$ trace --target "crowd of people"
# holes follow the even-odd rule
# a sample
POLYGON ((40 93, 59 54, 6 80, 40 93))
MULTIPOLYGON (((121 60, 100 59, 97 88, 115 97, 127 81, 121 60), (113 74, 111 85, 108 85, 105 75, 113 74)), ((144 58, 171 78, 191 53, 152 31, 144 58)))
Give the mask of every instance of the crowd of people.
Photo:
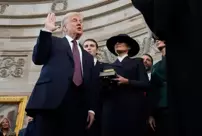
POLYGON ((165 50, 166 46, 164 41, 156 39, 157 47, 162 53, 162 60, 153 66, 153 58, 148 54, 144 54, 142 57, 130 58, 138 54, 140 48, 138 42, 126 34, 120 34, 112 37, 107 40, 106 45, 109 51, 117 57, 116 61, 110 64, 101 62, 96 58, 98 50, 98 43, 93 39, 86 39, 82 45, 78 41, 83 33, 83 17, 81 13, 77 12, 71 12, 66 14, 61 24, 61 28, 64 34, 63 38, 56 37, 52 36, 52 32, 59 28, 55 23, 56 17, 54 13, 49 13, 45 22, 45 27, 41 30, 36 44, 34 47, 32 61, 37 65, 43 65, 39 78, 29 99, 26 109, 27 115, 33 117, 33 121, 31 121, 25 131, 24 136, 53 136, 57 135, 92 136, 143 136, 153 134, 161 133, 165 131, 163 126, 167 123, 162 123, 160 118, 164 118, 167 108, 165 96, 167 90, 161 89, 166 85, 165 64, 165 50), (153 131, 149 132, 151 126, 153 131))
MULTIPOLYGON (((62 135, 87 136, 163 136, 171 135, 174 136, 189 136, 200 135, 201 131, 201 111, 199 110, 201 97, 200 88, 200 79, 201 75, 198 71, 198 62, 200 62, 201 43, 200 39, 202 11, 202 3, 198 0, 132 0, 133 5, 141 12, 144 17, 147 24, 153 33, 153 37, 157 44, 157 47, 162 54, 162 59, 153 66, 153 58, 148 54, 144 54, 142 57, 130 58, 138 54, 140 48, 137 42, 127 34, 121 34, 108 38, 106 44, 109 51, 117 57, 116 61, 110 64, 99 62, 96 57, 98 46, 97 42, 93 39, 87 39, 82 46, 79 42, 79 38, 83 35, 83 16, 77 12, 70 12, 65 15, 61 23, 61 27, 56 26, 56 17, 54 13, 49 13, 45 21, 45 26, 40 32, 35 46, 34 46, 32 59, 35 65, 43 65, 40 75, 31 95, 26 108, 27 115, 33 118, 24 131, 24 136, 58 136, 62 135), (56 29, 61 28, 64 35, 63 38, 51 36, 56 29), (190 56, 191 51, 196 52, 190 56)), ((0 124, 0 134, 4 136, 16 135, 10 129, 9 119, 4 119, 0 124)))
MULTIPOLYGON (((33 118, 24 131, 24 136, 57 136, 61 135, 88 136, 168 136, 189 136, 200 135, 201 131, 201 117, 200 104, 202 94, 200 90, 200 79, 201 75, 198 71, 200 59, 201 46, 200 35, 202 28, 201 22, 202 14, 201 9, 202 3, 198 0, 132 0, 132 4, 141 12, 148 26, 153 33, 153 37, 157 44, 157 47, 162 54, 162 59, 153 66, 153 59, 149 54, 145 54, 141 57, 131 58, 137 54, 140 48, 137 42, 127 34, 120 34, 107 39, 106 46, 111 53, 117 56, 117 60, 111 64, 99 62, 96 58, 98 46, 97 42, 93 39, 87 39, 82 46, 79 42, 79 38, 83 35, 83 16, 77 12, 71 12, 66 14, 63 19, 60 27, 56 25, 56 17, 54 13, 49 13, 46 19, 44 28, 41 30, 33 50, 33 55, 32 59, 35 65, 43 65, 38 81, 37 81, 26 107, 27 115, 33 118), (61 28, 64 35, 63 38, 51 36, 56 29, 61 28)), ((9 119, 4 119, 1 123, 0 135, 16 135, 9 129, 9 119)))

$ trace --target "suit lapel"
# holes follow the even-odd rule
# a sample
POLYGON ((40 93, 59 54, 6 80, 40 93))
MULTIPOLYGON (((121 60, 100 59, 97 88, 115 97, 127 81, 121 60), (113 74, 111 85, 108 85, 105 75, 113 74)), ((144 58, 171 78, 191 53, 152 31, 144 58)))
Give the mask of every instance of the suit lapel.
POLYGON ((101 62, 97 61, 94 67, 97 68, 99 67, 100 63, 101 62))
MULTIPOLYGON (((67 50, 67 54, 70 58, 74 64, 73 54, 70 46, 68 41, 66 37, 63 37, 62 39, 64 46, 67 50)), ((86 66, 87 68, 86 63, 86 56, 85 52, 80 44, 79 45, 81 49, 82 55, 82 61, 81 59, 82 63, 83 73, 83 77, 84 77, 86 70, 86 66)))
POLYGON ((122 66, 121 62, 117 59, 114 63, 112 63, 113 66, 120 67, 122 66))
POLYGON ((131 60, 128 56, 124 58, 121 63, 123 64, 121 65, 125 64, 129 64, 131 60))
POLYGON ((126 75, 125 74, 125 68, 129 66, 129 68, 131 64, 129 63, 131 63, 130 60, 132 60, 128 57, 125 57, 122 61, 121 63, 118 59, 112 64, 114 66, 115 70, 117 73, 118 74, 122 76, 126 75))
POLYGON ((66 37, 63 37, 62 39, 64 46, 67 50, 67 54, 73 61, 73 56, 71 48, 69 43, 66 37))
POLYGON ((86 54, 83 48, 80 46, 81 47, 82 55, 82 60, 83 74, 83 78, 85 76, 86 70, 87 69, 86 60, 87 56, 86 58, 86 54))
POLYGON ((96 67, 94 68, 100 72, 101 70, 102 72, 101 66, 102 68, 102 63, 98 61, 97 61, 94 67, 96 67))

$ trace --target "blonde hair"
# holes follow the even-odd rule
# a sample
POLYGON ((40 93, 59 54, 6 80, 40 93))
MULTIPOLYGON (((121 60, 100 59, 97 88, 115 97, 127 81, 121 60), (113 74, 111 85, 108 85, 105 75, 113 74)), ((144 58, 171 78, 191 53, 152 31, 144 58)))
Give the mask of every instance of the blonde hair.
POLYGON ((4 120, 7 120, 9 125, 9 129, 11 127, 11 123, 9 119, 5 117, 1 119, 0 122, 0 127, 2 130, 2 124, 4 120))

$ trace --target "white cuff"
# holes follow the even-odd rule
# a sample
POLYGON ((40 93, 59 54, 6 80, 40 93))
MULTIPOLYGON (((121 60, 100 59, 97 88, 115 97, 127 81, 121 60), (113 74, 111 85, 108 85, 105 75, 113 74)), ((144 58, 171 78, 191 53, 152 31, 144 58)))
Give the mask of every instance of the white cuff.
POLYGON ((91 110, 90 110, 87 112, 93 113, 95 116, 95 112, 91 110))
POLYGON ((43 28, 42 31, 48 32, 52 33, 52 31, 48 30, 45 28, 43 28))

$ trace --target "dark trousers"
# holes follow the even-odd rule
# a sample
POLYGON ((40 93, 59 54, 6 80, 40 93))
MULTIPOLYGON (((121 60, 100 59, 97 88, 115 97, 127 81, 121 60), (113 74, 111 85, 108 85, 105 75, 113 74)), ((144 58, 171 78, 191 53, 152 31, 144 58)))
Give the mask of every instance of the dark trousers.
POLYGON ((87 136, 101 136, 101 124, 100 120, 95 120, 93 124, 89 130, 87 130, 87 136))
POLYGON ((168 136, 169 127, 168 122, 169 118, 168 120, 168 114, 167 110, 160 110, 156 116, 155 115, 156 121, 156 136, 168 136))
POLYGON ((101 136, 101 121, 102 107, 102 101, 103 100, 99 99, 98 100, 97 108, 95 112, 96 112, 95 117, 95 122, 94 120, 93 124, 90 129, 87 130, 87 136, 101 136))
POLYGON ((84 90, 82 89, 82 85, 81 87, 77 87, 73 84, 72 83, 71 90, 72 91, 67 92, 67 93, 63 100, 61 105, 59 106, 57 110, 47 112, 42 115, 37 115, 35 119, 36 129, 37 133, 36 136, 66 136, 84 136, 85 132, 86 123, 87 117, 87 111, 86 107, 84 90))

